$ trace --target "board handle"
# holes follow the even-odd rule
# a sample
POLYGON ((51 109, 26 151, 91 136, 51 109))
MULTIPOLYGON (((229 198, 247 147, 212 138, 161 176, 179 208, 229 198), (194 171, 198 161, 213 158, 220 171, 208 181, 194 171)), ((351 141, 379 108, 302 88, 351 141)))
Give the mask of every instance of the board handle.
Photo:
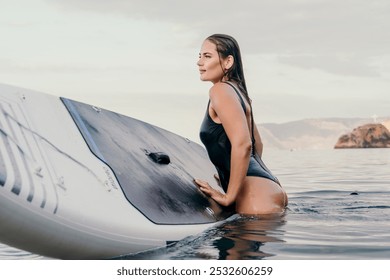
POLYGON ((151 152, 145 149, 145 154, 156 163, 161 164, 162 164, 166 165, 170 163, 170 156, 163 152, 151 152))

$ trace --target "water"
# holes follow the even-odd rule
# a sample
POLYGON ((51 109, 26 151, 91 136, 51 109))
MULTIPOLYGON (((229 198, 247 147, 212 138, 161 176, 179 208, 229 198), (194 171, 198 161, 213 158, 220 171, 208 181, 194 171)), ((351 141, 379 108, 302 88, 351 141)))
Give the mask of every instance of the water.
MULTIPOLYGON (((134 255, 122 256, 121 259, 281 259, 321 259, 390 259, 390 149, 362 149, 358 150, 309 150, 293 151, 269 150, 265 152, 264 157, 267 164, 283 184, 289 196, 289 206, 284 216, 254 217, 233 216, 221 225, 211 228, 196 236, 191 236, 168 247, 134 255)), ((43 257, 20 251, 0 244, 0 259, 38 259, 43 257)))

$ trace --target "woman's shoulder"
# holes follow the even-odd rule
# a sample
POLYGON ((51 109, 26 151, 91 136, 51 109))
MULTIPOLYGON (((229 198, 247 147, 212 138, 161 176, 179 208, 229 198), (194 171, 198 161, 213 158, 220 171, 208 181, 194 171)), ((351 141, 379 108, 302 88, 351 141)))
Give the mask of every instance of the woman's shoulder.
POLYGON ((219 82, 217 83, 216 83, 210 88, 209 93, 210 99, 221 99, 230 98, 234 97, 235 93, 232 87, 233 86, 231 86, 225 82, 219 82))

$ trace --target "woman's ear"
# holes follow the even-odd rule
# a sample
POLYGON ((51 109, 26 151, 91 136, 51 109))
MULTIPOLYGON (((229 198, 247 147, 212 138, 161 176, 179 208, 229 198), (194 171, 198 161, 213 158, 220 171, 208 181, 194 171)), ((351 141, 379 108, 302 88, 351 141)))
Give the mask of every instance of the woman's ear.
POLYGON ((225 69, 228 70, 233 66, 234 62, 234 57, 231 55, 230 55, 226 58, 225 63, 225 69))

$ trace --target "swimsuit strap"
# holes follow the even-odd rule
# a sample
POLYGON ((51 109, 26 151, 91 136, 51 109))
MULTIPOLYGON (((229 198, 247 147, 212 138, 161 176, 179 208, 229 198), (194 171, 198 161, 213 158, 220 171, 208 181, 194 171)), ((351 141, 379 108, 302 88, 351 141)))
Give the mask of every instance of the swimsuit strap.
MULTIPOLYGON (((252 155, 255 156, 255 146, 254 127, 253 112, 251 104, 251 102, 248 102, 250 107, 251 121, 251 128, 252 146, 252 155)), ((230 82, 226 81, 224 81, 224 83, 229 84, 235 91, 239 97, 244 106, 243 107, 245 114, 246 112, 246 110, 245 103, 240 93, 236 87, 230 82)))
POLYGON ((229 84, 235 91, 239 98, 240 98, 243 109, 246 114, 246 108, 245 103, 241 95, 238 90, 237 90, 233 84, 227 81, 224 81, 224 83, 229 84))

